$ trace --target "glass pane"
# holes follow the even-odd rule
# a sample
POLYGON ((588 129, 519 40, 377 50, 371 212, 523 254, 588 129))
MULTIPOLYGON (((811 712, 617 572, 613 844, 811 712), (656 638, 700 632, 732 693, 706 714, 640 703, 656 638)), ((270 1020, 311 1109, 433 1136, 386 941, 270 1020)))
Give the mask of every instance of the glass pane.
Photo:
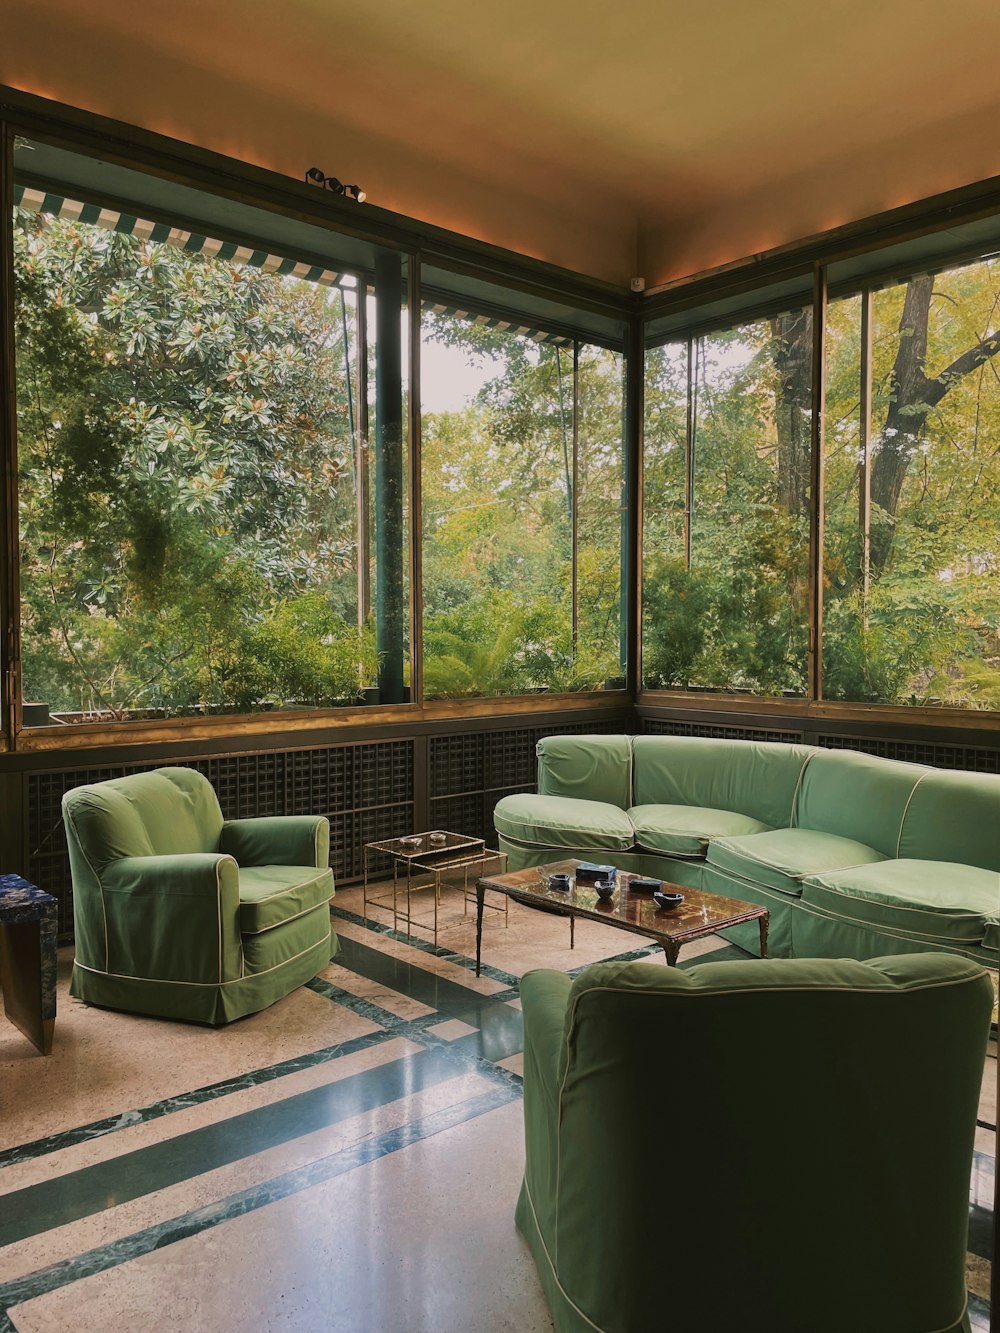
POLYGON ((811 310, 797 310, 704 336, 692 343, 690 404, 692 436, 689 555, 685 538, 685 424, 689 395, 686 345, 678 344, 648 351, 644 499, 644 680, 647 685, 788 695, 804 694, 807 676, 811 357, 811 310))
POLYGON ((686 511, 688 367, 688 344, 684 342, 646 350, 645 359, 645 398, 643 480, 643 629, 642 660, 643 684, 648 688, 680 686, 687 682, 693 662, 687 651, 697 638, 694 626, 686 623, 691 585, 686 556, 686 511))
MULTIPOLYGON (((993 341, 1000 304, 1000 264, 982 261, 933 276, 923 275, 873 294, 872 303, 872 411, 868 481, 871 496, 869 534, 866 544, 861 488, 865 483, 863 460, 826 451, 826 486, 839 500, 828 500, 827 572, 824 617, 824 695, 829 698, 875 703, 1000 708, 1000 466, 996 444, 1000 428, 1000 385, 993 341)), ((861 373, 860 300, 843 303, 828 340, 829 416, 856 414, 861 373)))
POLYGON ((360 444, 357 280, 341 274, 19 188, 14 220, 17 315, 17 378, 24 692, 67 722, 334 704, 357 699, 377 674, 375 639, 359 596, 358 490, 367 464, 360 444))
POLYGON ((579 683, 573 645, 572 579, 573 347, 438 308, 423 311, 421 349, 424 693, 428 697, 513 694, 542 689, 567 689, 579 683))
POLYGON ((623 429, 624 366, 622 354, 599 347, 580 345, 578 357, 577 568, 577 622, 576 685, 624 688, 625 646, 622 637, 622 593, 625 508, 626 504, 623 429))

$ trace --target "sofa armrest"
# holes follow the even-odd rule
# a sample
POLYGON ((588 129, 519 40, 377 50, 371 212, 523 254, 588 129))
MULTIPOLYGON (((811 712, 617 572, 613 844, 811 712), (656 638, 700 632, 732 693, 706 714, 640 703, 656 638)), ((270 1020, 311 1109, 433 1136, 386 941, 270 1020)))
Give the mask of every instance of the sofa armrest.
POLYGON ((329 863, 329 820, 323 816, 277 816, 224 821, 218 850, 231 856, 242 866, 281 865, 294 865, 326 868, 329 863))
POLYGON ((243 963, 239 927, 239 869, 233 857, 217 853, 178 854, 119 858, 104 868, 100 878, 106 942, 106 971, 123 976, 198 984, 216 984, 241 977, 243 963))

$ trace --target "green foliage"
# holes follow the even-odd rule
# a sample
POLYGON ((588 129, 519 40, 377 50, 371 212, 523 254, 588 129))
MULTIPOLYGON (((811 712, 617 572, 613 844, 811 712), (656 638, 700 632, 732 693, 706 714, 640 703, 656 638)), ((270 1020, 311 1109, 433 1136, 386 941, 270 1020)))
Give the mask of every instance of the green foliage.
POLYGON ((587 689, 619 674, 622 447, 621 359, 599 348, 580 348, 577 393, 577 634, 574 646, 572 597, 573 353, 452 318, 426 316, 422 335, 491 359, 496 372, 465 411, 424 415, 422 429, 424 530, 424 692, 430 697, 587 689))
POLYGON ((185 712, 207 707, 239 710, 291 702, 325 704, 355 698, 377 670, 369 634, 356 626, 355 489, 338 292, 77 223, 17 213, 15 236, 22 614, 25 690, 60 711, 185 712))

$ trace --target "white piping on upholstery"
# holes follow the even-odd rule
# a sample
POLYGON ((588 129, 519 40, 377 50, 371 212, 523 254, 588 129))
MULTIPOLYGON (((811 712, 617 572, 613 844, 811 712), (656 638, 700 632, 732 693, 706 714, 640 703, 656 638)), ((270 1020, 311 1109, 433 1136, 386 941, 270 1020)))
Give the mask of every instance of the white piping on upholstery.
MULTIPOLYGON (((172 986, 176 985, 209 988, 239 984, 245 977, 237 978, 217 983, 205 982, 192 982, 173 979, 140 977, 127 974, 121 974, 90 967, 75 961, 74 965, 94 974, 129 981, 172 986)), ((247 975, 254 978, 266 975, 296 961, 310 952, 321 943, 323 939, 319 939, 299 953, 270 968, 248 974, 247 975)), ((331 930, 328 924, 326 933, 327 939, 331 930)))
MULTIPOLYGON (((239 932, 241 936, 258 936, 280 927, 318 910, 325 904, 320 903, 306 908, 292 916, 283 918, 279 921, 258 930, 248 930, 241 927, 239 932)), ((329 906, 329 899, 325 905, 329 906)))
POLYGON ((915 783, 904 807, 900 823, 899 834, 897 839, 896 858, 899 859, 903 831, 906 817, 910 804, 917 789, 922 782, 930 775, 930 771, 921 774, 915 783))
POLYGON ((71 815, 68 810, 63 814, 67 822, 72 826, 74 835, 81 854, 97 880, 101 899, 105 944, 105 954, 106 966, 109 961, 109 951, 107 915, 103 882, 88 854, 86 852, 80 839, 79 834, 71 815))
POLYGON ((812 752, 804 757, 793 792, 789 820, 789 827, 792 828, 798 827, 797 822, 797 801, 802 784, 806 768, 815 756, 812 752))
MULTIPOLYGON (((282 887, 266 897, 247 901, 248 906, 250 902, 259 903, 269 902, 285 894, 293 892, 301 888, 308 887, 325 877, 329 872, 328 870, 320 869, 320 873, 311 879, 306 881, 301 881, 293 885, 282 887)), ((244 902, 241 898, 241 906, 244 902)))
POLYGON ((984 943, 984 937, 967 939, 956 937, 933 936, 928 932, 911 932, 899 926, 893 927, 873 922, 864 918, 849 916, 843 913, 825 910, 822 906, 799 899, 795 901, 798 908, 821 920, 837 923, 845 923, 875 936, 885 936, 913 944, 922 944, 925 951, 945 950, 967 957, 970 948, 982 949, 992 953, 995 949, 984 943))
POLYGON ((544 1234, 538 1220, 537 1215, 525 1173, 522 1182, 529 1205, 537 1234, 554 1280, 560 1292, 571 1307, 597 1333, 606 1333, 606 1331, 592 1321, 571 1298, 562 1285, 545 1242, 544 1234))

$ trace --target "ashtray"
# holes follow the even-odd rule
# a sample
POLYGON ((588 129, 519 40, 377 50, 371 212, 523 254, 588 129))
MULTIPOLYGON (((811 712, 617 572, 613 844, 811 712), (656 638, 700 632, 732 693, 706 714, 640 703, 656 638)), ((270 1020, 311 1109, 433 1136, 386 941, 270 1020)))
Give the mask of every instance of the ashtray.
POLYGON ((562 892, 568 892, 570 888, 570 877, 568 873, 556 872, 545 877, 546 887, 551 890, 562 892))
POLYGON ((433 846, 441 846, 446 844, 448 836, 445 832, 433 832, 428 835, 428 842, 433 846))
POLYGON ((658 879, 638 877, 631 880, 628 885, 629 891, 635 893, 654 893, 662 887, 663 881, 658 879))
POLYGON ((616 889, 616 885, 614 881, 608 880, 601 880, 594 882, 593 886, 597 893, 598 899, 602 902, 607 903, 611 901, 614 896, 616 889))
POLYGON ((419 849, 422 845, 423 839, 419 836, 406 836, 399 839, 399 843, 401 847, 407 850, 414 850, 419 849))
POLYGON ((668 911, 676 909, 685 899, 684 893, 669 893, 658 891, 653 894, 654 901, 660 910, 668 911))

